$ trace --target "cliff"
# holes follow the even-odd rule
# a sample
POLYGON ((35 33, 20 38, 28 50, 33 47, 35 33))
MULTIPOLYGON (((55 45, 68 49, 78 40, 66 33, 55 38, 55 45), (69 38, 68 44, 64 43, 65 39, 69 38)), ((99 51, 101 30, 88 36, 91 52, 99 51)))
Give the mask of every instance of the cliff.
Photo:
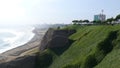
POLYGON ((43 51, 48 48, 54 49, 55 48, 66 47, 64 46, 70 45, 71 41, 68 37, 77 31, 73 30, 55 30, 51 28, 49 29, 48 30, 44 36, 41 42, 40 49, 40 51, 43 51))
POLYGON ((32 56, 28 56, 20 57, 11 61, 3 63, 0 64, 0 68, 34 68, 35 67, 36 55, 30 55, 32 56))
POLYGON ((120 25, 113 25, 115 26, 107 25, 100 25, 94 26, 96 25, 91 26, 87 26, 71 25, 73 26, 68 26, 62 30, 50 29, 46 32, 41 42, 39 49, 39 53, 37 53, 34 55, 24 56, 20 58, 18 58, 10 62, 8 62, 0 64, 0 68, 117 68, 115 67, 120 68, 120 59, 119 61, 120 53, 120 25))
POLYGON ((75 33, 77 31, 75 30, 70 29, 72 30, 63 29, 65 30, 56 30, 51 28, 49 29, 48 30, 44 36, 41 42, 40 49, 39 47, 40 51, 40 52, 37 56, 37 60, 38 58, 37 63, 37 68, 42 68, 40 67, 45 68, 49 67, 49 65, 53 62, 53 58, 54 60, 56 56, 60 56, 63 52, 69 48, 73 41, 74 40, 69 39, 69 36, 75 33))
POLYGON ((45 34, 41 42, 40 46, 39 50, 40 48, 40 53, 34 54, 29 55, 20 57, 8 62, 4 62, 0 64, 0 68, 34 68, 39 66, 43 68, 48 65, 51 61, 48 60, 51 60, 52 59, 52 55, 50 54, 48 54, 50 53, 45 51, 48 49, 50 49, 54 51, 54 53, 55 51, 57 55, 60 54, 69 47, 72 41, 72 39, 71 41, 68 37, 72 34, 76 32, 75 30, 55 30, 50 28, 45 34), (62 51, 57 51, 60 50, 62 51), (42 67, 43 65, 44 67, 42 67), (46 63, 43 63, 44 62, 46 63), (47 63, 48 61, 48 64, 47 63))

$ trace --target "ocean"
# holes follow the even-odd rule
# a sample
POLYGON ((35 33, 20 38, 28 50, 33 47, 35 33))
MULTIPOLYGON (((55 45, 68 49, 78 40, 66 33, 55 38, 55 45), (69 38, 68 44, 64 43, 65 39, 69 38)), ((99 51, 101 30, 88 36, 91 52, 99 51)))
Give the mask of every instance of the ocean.
POLYGON ((25 26, 21 25, 23 26, 0 26, 0 53, 2 53, 6 51, 17 47, 23 45, 29 41, 33 38, 35 34, 32 32, 34 29, 34 27, 32 26, 27 26, 23 25, 25 26))

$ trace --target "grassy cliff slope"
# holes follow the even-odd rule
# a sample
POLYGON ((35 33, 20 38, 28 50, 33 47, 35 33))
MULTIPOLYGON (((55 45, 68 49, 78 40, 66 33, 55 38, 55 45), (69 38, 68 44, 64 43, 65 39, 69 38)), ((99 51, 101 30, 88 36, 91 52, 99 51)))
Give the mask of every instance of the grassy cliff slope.
MULTIPOLYGON (((73 26, 69 26, 64 29, 75 29, 78 31, 69 37, 69 38, 74 41, 70 47, 64 52, 60 55, 55 57, 53 61, 52 59, 52 63, 49 64, 48 68, 113 68, 115 67, 120 68, 120 58, 119 60, 120 54, 120 25, 113 25, 115 26, 108 25, 92 26, 87 26, 71 25, 73 26)), ((47 68, 46 66, 45 68, 47 68)))

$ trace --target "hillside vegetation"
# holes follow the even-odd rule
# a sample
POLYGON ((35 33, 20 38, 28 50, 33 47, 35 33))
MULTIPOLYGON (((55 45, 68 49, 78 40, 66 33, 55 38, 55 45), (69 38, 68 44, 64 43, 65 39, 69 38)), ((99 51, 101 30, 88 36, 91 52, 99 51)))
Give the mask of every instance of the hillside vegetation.
POLYGON ((115 67, 120 68, 120 36, 120 25, 116 25, 112 26, 113 25, 107 25, 91 26, 87 26, 71 25, 73 26, 68 26, 65 28, 63 29, 73 29, 77 30, 77 32, 70 36, 69 39, 74 40, 74 41, 71 46, 67 49, 60 55, 55 54, 55 52, 49 49, 44 52, 38 56, 39 60, 37 60, 37 68, 40 68, 42 65, 42 68, 117 68, 115 67))

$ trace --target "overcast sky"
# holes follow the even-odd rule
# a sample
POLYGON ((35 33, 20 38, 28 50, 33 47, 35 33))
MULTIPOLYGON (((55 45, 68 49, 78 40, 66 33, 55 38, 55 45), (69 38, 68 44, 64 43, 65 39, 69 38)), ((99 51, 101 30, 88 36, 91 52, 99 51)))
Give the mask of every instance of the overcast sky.
POLYGON ((104 9, 104 14, 106 14, 108 18, 109 17, 114 17, 119 14, 120 14, 120 0, 0 0, 0 24, 34 24, 38 23, 41 24, 45 24, 62 23, 71 23, 72 20, 77 19, 86 19, 93 20, 93 18, 94 14, 98 14, 101 13, 101 10, 104 9))

